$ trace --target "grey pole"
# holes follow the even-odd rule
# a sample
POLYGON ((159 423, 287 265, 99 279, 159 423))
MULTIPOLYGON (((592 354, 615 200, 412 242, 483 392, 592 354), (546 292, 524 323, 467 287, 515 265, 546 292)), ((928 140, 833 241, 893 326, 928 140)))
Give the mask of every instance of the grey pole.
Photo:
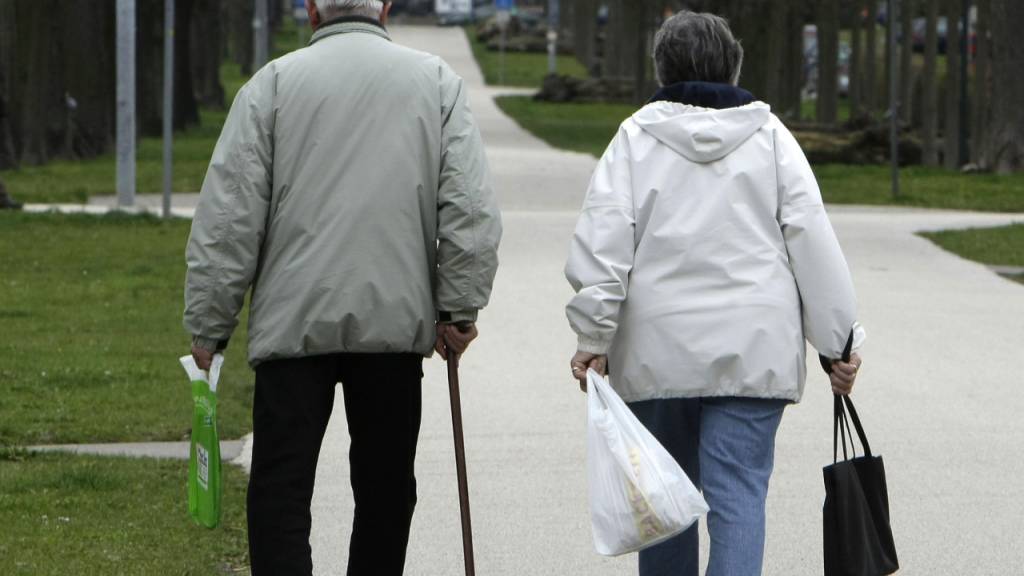
MULTIPOLYGON (((899 0, 888 0, 887 19, 888 31, 891 49, 888 56, 890 72, 889 85, 890 107, 889 111, 890 117, 890 141, 892 196, 896 200, 900 195, 899 148, 899 134, 898 130, 899 116, 899 103, 898 96, 899 76, 897 50, 896 24, 898 20, 899 0)), ((910 49, 910 39, 905 37, 902 49, 910 49)))
POLYGON ((166 218, 170 217, 172 186, 173 131, 174 56, 175 14, 175 0, 165 0, 164 12, 165 24, 164 38, 163 109, 163 195, 162 216, 166 218))
POLYGON ((135 0, 116 0, 117 56, 116 124, 117 134, 117 172, 116 183, 119 207, 129 207, 134 205, 136 180, 136 140, 135 53, 136 19, 135 0))
POLYGON ((969 80, 968 76, 969 44, 970 24, 969 13, 971 4, 970 0, 966 0, 962 3, 963 7, 962 22, 963 30, 960 36, 961 42, 960 76, 961 80, 960 90, 959 127, 959 165, 962 167, 969 163, 969 124, 969 99, 968 86, 969 80))
POLYGON ((560 22, 560 7, 559 0, 549 0, 549 18, 547 38, 548 46, 548 70, 549 74, 555 74, 557 71, 557 52, 558 30, 560 22))
POLYGON ((254 53, 253 62, 253 71, 254 73, 265 65, 268 61, 269 48, 267 0, 254 0, 254 16, 252 24, 253 30, 254 53))

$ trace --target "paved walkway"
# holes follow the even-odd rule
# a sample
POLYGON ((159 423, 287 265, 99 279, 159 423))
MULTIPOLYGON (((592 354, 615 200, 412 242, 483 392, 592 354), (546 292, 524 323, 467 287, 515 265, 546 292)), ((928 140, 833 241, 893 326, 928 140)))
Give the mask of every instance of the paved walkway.
MULTIPOLYGON (((40 452, 67 452, 77 454, 112 456, 147 457, 155 458, 188 459, 190 451, 190 442, 140 442, 134 443, 71 444, 30 446, 29 450, 40 452)), ((246 439, 242 440, 225 440, 220 443, 222 461, 234 461, 242 455, 246 439)))
MULTIPOLYGON (((875 451, 885 455, 896 538, 904 574, 1005 575, 1024 563, 1018 530, 1024 507, 1017 495, 1024 472, 1019 443, 1024 436, 1022 378, 1017 372, 1024 335, 1024 289, 979 265, 953 256, 914 235, 914 231, 1006 224, 1024 216, 888 208, 830 207, 830 214, 853 271, 869 340, 864 353, 866 361, 855 397, 875 451)), ((521 130, 495 107, 459 29, 394 27, 395 41, 442 55, 467 79, 474 111, 482 127, 506 224, 501 266, 491 306, 480 316, 481 337, 462 361, 463 400, 478 571, 490 575, 619 575, 632 573, 635 557, 607 559, 595 555, 591 547, 584 472, 585 401, 566 371, 575 340, 564 319, 563 306, 571 293, 561 274, 570 235, 594 161, 590 156, 557 151, 521 130)), ((775 474, 768 503, 769 531, 765 575, 787 576, 821 573, 821 469, 831 453, 831 399, 825 379, 811 367, 805 402, 788 410, 779 433, 775 474)), ((440 360, 426 362, 424 414, 418 460, 419 502, 406 566, 410 576, 456 575, 462 570, 459 516, 445 372, 440 360)), ((351 513, 344 408, 339 396, 318 469, 312 542, 317 575, 344 574, 351 513)), ((189 197, 180 202, 186 215, 189 197)))

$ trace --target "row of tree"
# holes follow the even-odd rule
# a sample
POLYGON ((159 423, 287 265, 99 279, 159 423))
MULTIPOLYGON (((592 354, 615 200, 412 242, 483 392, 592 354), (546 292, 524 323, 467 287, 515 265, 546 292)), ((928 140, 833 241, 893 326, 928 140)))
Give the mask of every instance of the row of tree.
MULTIPOLYGON (((55 158, 85 158, 109 151, 114 145, 116 92, 116 0, 4 0, 0 2, 0 168, 43 163, 55 158)), ((220 66, 228 55, 248 74, 251 68, 253 0, 176 0, 174 125, 179 130, 199 122, 199 106, 223 107, 224 93, 220 77, 220 66)), ((136 36, 137 124, 141 135, 161 134, 164 18, 164 0, 136 0, 136 36)), ((282 20, 283 2, 270 0, 271 27, 282 20)))
POLYGON ((862 123, 881 120, 888 112, 889 51, 898 53, 900 115, 904 126, 919 133, 925 163, 956 168, 968 161, 999 172, 1024 170, 1024 44, 1014 34, 1024 28, 1024 2, 1017 0, 900 0, 899 43, 888 42, 886 4, 875 0, 576 0, 562 3, 562 28, 571 39, 576 56, 601 77, 632 82, 638 102, 651 92, 654 81, 649 57, 655 31, 666 16, 678 10, 709 11, 726 17, 746 50, 741 84, 770 105, 779 115, 799 121, 807 80, 804 27, 815 24, 818 60, 815 121, 823 125, 839 124, 839 96, 840 31, 846 30, 849 38, 848 102, 851 118, 862 123), (961 112, 960 23, 967 1, 975 6, 967 82, 968 112, 961 112), (925 18, 923 65, 913 57, 912 41, 915 18, 925 18), (945 66, 940 66, 938 24, 940 16, 947 18, 945 66), (962 153, 960 127, 968 127, 969 157, 962 153))

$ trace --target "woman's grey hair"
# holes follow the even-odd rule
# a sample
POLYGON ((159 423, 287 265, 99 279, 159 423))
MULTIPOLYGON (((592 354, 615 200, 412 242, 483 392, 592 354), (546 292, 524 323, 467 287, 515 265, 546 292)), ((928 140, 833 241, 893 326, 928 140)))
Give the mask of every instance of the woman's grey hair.
POLYGON ((653 53, 655 71, 659 83, 664 86, 687 81, 699 81, 730 84, 738 84, 743 58, 743 50, 740 42, 735 39, 726 20, 713 14, 682 11, 667 19, 655 35, 653 53))
POLYGON ((385 3, 380 0, 314 0, 317 8, 320 13, 322 18, 326 19, 343 16, 360 16, 374 18, 379 17, 385 3))

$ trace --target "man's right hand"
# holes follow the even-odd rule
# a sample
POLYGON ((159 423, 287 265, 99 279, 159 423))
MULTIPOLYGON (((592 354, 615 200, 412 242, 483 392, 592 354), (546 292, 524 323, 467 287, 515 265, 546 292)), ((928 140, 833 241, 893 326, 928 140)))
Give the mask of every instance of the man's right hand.
POLYGON ((195 346, 193 346, 191 350, 191 354, 199 369, 208 372, 211 366, 214 353, 202 348, 195 346))
POLYGON ((458 355, 463 354, 466 350, 471 342, 478 336, 478 331, 474 323, 462 323, 456 324, 442 323, 438 323, 436 328, 437 334, 437 338, 435 344, 435 349, 442 358, 447 360, 449 351, 458 355))

